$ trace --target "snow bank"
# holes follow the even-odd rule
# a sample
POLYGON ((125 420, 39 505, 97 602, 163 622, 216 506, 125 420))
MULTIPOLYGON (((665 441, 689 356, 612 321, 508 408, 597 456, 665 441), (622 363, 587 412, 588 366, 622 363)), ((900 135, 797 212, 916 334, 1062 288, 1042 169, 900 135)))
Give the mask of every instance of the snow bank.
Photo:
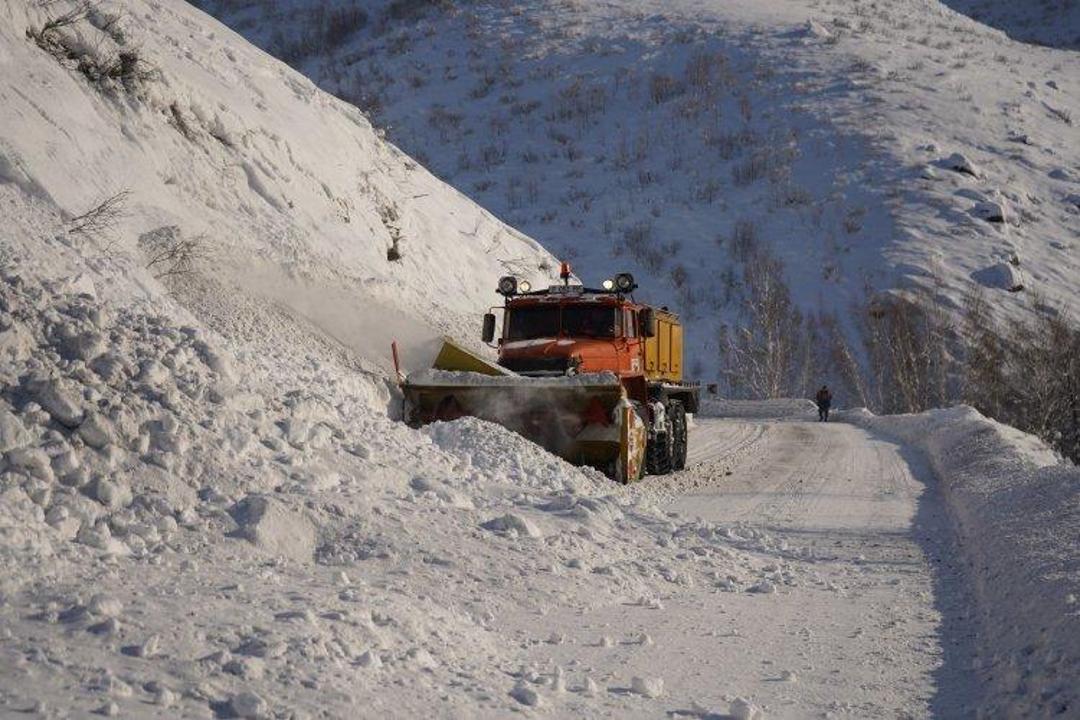
POLYGON ((839 414, 842 419, 892 437, 924 451, 941 482, 942 494, 953 517, 978 606, 974 609, 980 625, 977 649, 981 656, 977 672, 986 691, 981 700, 982 717, 1043 717, 1075 714, 1080 707, 1080 603, 1080 575, 1077 571, 1080 555, 1080 469, 1064 463, 1039 439, 986 418, 967 405, 919 414, 878 417, 862 409, 839 414))
POLYGON ((737 400, 722 398, 706 398, 702 399, 700 415, 704 417, 717 417, 763 419, 801 419, 816 418, 817 414, 816 406, 811 400, 799 398, 786 398, 770 400, 737 400))

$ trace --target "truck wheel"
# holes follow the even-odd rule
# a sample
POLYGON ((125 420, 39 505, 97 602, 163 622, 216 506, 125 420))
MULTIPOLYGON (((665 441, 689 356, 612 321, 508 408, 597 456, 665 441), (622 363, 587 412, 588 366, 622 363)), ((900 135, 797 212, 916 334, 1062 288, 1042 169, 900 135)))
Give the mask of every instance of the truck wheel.
POLYGON ((662 475, 670 473, 672 469, 674 446, 674 437, 672 432, 663 432, 655 435, 648 443, 646 449, 646 465, 648 474, 655 475, 662 475))
POLYGON ((672 470, 681 470, 685 468, 688 448, 688 433, 686 412, 682 402, 672 400, 668 406, 667 411, 672 431, 673 439, 672 470))

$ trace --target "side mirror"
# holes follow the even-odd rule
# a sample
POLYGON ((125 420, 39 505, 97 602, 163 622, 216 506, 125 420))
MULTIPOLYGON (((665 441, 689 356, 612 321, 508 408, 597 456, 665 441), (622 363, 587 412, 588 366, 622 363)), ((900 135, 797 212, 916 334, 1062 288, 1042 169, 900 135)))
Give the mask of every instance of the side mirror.
POLYGON ((487 313, 484 315, 483 324, 482 339, 484 343, 492 343, 494 339, 496 323, 496 316, 492 313, 487 313))
POLYGON ((645 308, 640 312, 639 317, 641 328, 641 334, 646 337, 651 338, 657 336, 657 321, 655 313, 652 308, 645 308))

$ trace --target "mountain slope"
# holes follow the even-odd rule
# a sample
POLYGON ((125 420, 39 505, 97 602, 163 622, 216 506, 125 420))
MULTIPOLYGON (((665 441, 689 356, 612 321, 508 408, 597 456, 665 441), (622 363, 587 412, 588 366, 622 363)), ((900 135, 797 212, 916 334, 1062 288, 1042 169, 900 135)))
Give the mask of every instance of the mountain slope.
POLYGON ((977 21, 1001 30, 1014 40, 1065 49, 1080 50, 1080 5, 1070 0, 1035 0, 1031 2, 1017 3, 1006 0, 945 0, 945 4, 957 11, 965 14, 977 21))
POLYGON ((1039 307, 1078 308, 1071 279, 1079 270, 1078 156, 1073 119, 1080 91, 1076 54, 1023 45, 928 0, 865 6, 836 2, 794 3, 630 2, 597 4, 535 0, 525 3, 362 3, 365 22, 329 23, 338 4, 272 3, 238 7, 206 1, 206 7, 271 51, 278 52, 325 88, 370 109, 398 142, 449 181, 595 278, 625 267, 645 276, 644 296, 677 307, 690 321, 691 366, 699 377, 714 378, 718 365, 718 324, 739 323, 747 300, 743 263, 748 245, 766 247, 784 263, 796 306, 808 315, 835 315, 852 342, 869 294, 897 288, 920 288, 955 319, 970 288, 985 287, 1000 317, 1027 317, 1039 307))

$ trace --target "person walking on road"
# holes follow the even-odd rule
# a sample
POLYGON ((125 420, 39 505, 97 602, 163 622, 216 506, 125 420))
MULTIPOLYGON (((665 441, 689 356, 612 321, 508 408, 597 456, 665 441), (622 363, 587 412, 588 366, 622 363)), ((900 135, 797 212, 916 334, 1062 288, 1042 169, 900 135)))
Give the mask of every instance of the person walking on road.
POLYGON ((819 412, 819 422, 828 422, 828 418, 831 405, 832 397, 831 393, 827 385, 823 385, 816 395, 816 402, 819 412))

